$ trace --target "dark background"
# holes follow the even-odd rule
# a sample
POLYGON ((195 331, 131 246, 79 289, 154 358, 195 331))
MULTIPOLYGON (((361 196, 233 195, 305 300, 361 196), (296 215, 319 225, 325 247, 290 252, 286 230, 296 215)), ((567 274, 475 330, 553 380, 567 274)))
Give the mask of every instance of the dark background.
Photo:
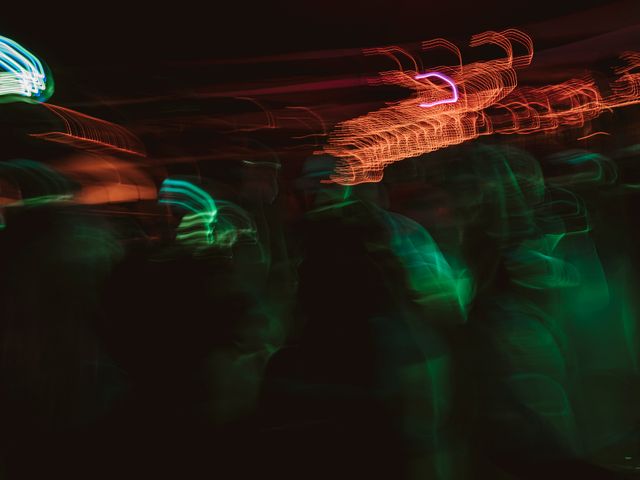
MULTIPOLYGON (((391 1, 373 0, 365 2, 331 0, 327 1, 279 1, 273 2, 159 2, 146 6, 133 2, 89 2, 74 8, 53 2, 40 9, 27 6, 14 14, 4 11, 0 21, 1 34, 13 38, 38 54, 54 67, 87 67, 108 65, 115 69, 118 65, 134 63, 151 64, 170 59, 217 59, 335 48, 356 48, 423 40, 440 36, 467 39, 470 35, 489 29, 524 26, 601 6, 612 5, 580 25, 564 25, 566 30, 578 27, 585 31, 607 26, 608 21, 623 23, 638 17, 638 5, 636 1, 609 2, 600 0, 519 2, 493 1, 464 2, 400 0, 391 1)), ((550 35, 561 35, 559 31, 548 31, 550 35)))

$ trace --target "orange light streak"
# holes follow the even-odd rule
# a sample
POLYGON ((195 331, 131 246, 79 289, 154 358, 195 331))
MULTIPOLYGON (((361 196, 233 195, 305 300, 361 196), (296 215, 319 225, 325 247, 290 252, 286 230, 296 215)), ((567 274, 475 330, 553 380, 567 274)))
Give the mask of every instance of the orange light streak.
POLYGON ((54 131, 45 133, 31 134, 31 136, 59 143, 67 144, 85 150, 111 150, 122 153, 139 156, 145 156, 144 146, 138 138, 122 126, 100 119, 63 107, 50 104, 42 104, 63 121, 65 131, 54 131))
POLYGON ((583 140, 599 135, 603 135, 610 136, 611 134, 607 132, 601 131, 600 131, 581 137, 577 138, 577 140, 583 140))
POLYGON ((640 103, 640 74, 634 72, 640 64, 640 53, 630 52, 623 55, 628 65, 615 71, 621 76, 612 84, 612 94, 604 99, 592 78, 571 79, 559 84, 540 87, 517 87, 516 69, 527 67, 531 63, 533 55, 533 43, 530 37, 521 31, 511 29, 501 32, 486 32, 472 37, 470 45, 474 47, 491 44, 499 46, 505 54, 504 58, 463 65, 460 49, 443 38, 423 43, 423 49, 445 48, 457 56, 458 65, 439 67, 430 70, 454 81, 456 88, 456 101, 452 101, 452 86, 429 75, 419 75, 417 62, 404 50, 394 47, 367 50, 365 54, 380 54, 392 58, 397 64, 396 70, 381 73, 378 83, 396 85, 411 89, 414 93, 411 97, 365 115, 339 123, 330 136, 327 145, 317 153, 330 154, 338 159, 337 166, 329 181, 346 185, 381 181, 386 166, 392 163, 472 140, 482 135, 501 134, 528 134, 553 131, 563 128, 583 126, 606 110, 640 103), (403 69, 400 57, 410 58, 412 66, 407 70, 403 69), (524 47, 524 54, 514 55, 514 46, 524 47))

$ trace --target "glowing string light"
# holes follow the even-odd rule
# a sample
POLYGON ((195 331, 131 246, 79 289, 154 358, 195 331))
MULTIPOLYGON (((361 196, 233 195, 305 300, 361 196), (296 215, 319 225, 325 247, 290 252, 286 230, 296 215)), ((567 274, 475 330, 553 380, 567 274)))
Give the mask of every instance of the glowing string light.
MULTIPOLYGON (((627 64, 615 71, 621 76, 611 85, 612 95, 603 97, 595 81, 589 77, 573 79, 557 84, 534 88, 517 86, 516 69, 528 66, 533 58, 533 42, 529 36, 517 30, 510 29, 502 32, 487 32, 473 36, 469 46, 496 45, 506 53, 504 58, 468 64, 462 64, 460 50, 449 42, 439 39, 422 44, 424 48, 443 47, 456 54, 460 61, 458 65, 449 67, 438 67, 437 71, 420 74, 412 70, 403 70, 401 62, 394 56, 401 54, 411 57, 403 49, 393 48, 371 49, 366 52, 389 56, 395 59, 399 69, 381 73, 379 83, 409 88, 416 93, 412 98, 395 102, 386 107, 337 124, 324 148, 316 153, 328 154, 337 159, 336 170, 329 181, 345 185, 381 181, 386 166, 410 157, 415 157, 486 135, 548 133, 563 128, 581 127, 607 110, 640 103, 640 53, 628 52, 622 55, 627 64), (417 81, 431 77, 438 78, 446 83, 447 87, 431 82, 417 81), (515 44, 525 47, 525 54, 514 55, 515 44), (443 89, 450 87, 452 95, 442 99, 443 89)), ((413 68, 417 68, 417 62, 413 61, 413 68)))

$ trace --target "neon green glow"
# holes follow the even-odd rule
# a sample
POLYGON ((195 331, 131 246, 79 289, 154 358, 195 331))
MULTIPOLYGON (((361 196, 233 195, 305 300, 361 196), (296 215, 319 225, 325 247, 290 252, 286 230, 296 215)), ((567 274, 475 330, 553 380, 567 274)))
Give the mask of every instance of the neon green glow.
POLYGON ((179 226, 176 238, 180 243, 197 247, 204 247, 212 245, 214 241, 213 233, 218 213, 216 203, 207 192, 190 182, 176 179, 166 179, 163 183, 160 190, 160 203, 171 205, 182 208, 190 212, 183 217, 179 226))
POLYGON ((474 283, 467 269, 453 269, 434 240, 424 228, 415 222, 405 217, 391 214, 389 218, 389 225, 392 230, 391 249, 402 262, 407 272, 409 284, 416 297, 416 302, 425 307, 436 309, 453 309, 465 319, 468 308, 474 293, 474 283))
POLYGON ((248 239, 252 243, 256 243, 256 228, 254 222, 246 211, 231 202, 220 200, 216 201, 203 189, 188 181, 175 179, 168 179, 163 182, 160 192, 160 203, 174 206, 189 211, 182 218, 177 230, 176 238, 178 242, 186 246, 194 247, 197 251, 211 247, 222 248, 230 248, 241 239, 248 239))

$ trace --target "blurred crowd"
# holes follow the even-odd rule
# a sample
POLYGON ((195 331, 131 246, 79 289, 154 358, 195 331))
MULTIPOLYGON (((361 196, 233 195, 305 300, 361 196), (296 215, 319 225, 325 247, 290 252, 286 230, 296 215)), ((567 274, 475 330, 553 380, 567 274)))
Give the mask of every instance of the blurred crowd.
POLYGON ((330 155, 309 155, 294 175, 284 175, 279 158, 236 161, 203 172, 147 174, 131 156, 91 152, 58 155, 54 160, 6 159, 0 163, 1 228, 0 321, 0 478, 30 478, 62 475, 67 478, 254 478, 386 478, 391 479, 612 478, 640 469, 637 435, 640 393, 638 365, 637 264, 638 146, 615 145, 609 137, 596 136, 576 149, 547 144, 539 149, 487 139, 404 160, 387 168, 382 182, 345 186, 328 181, 337 164, 330 155))

